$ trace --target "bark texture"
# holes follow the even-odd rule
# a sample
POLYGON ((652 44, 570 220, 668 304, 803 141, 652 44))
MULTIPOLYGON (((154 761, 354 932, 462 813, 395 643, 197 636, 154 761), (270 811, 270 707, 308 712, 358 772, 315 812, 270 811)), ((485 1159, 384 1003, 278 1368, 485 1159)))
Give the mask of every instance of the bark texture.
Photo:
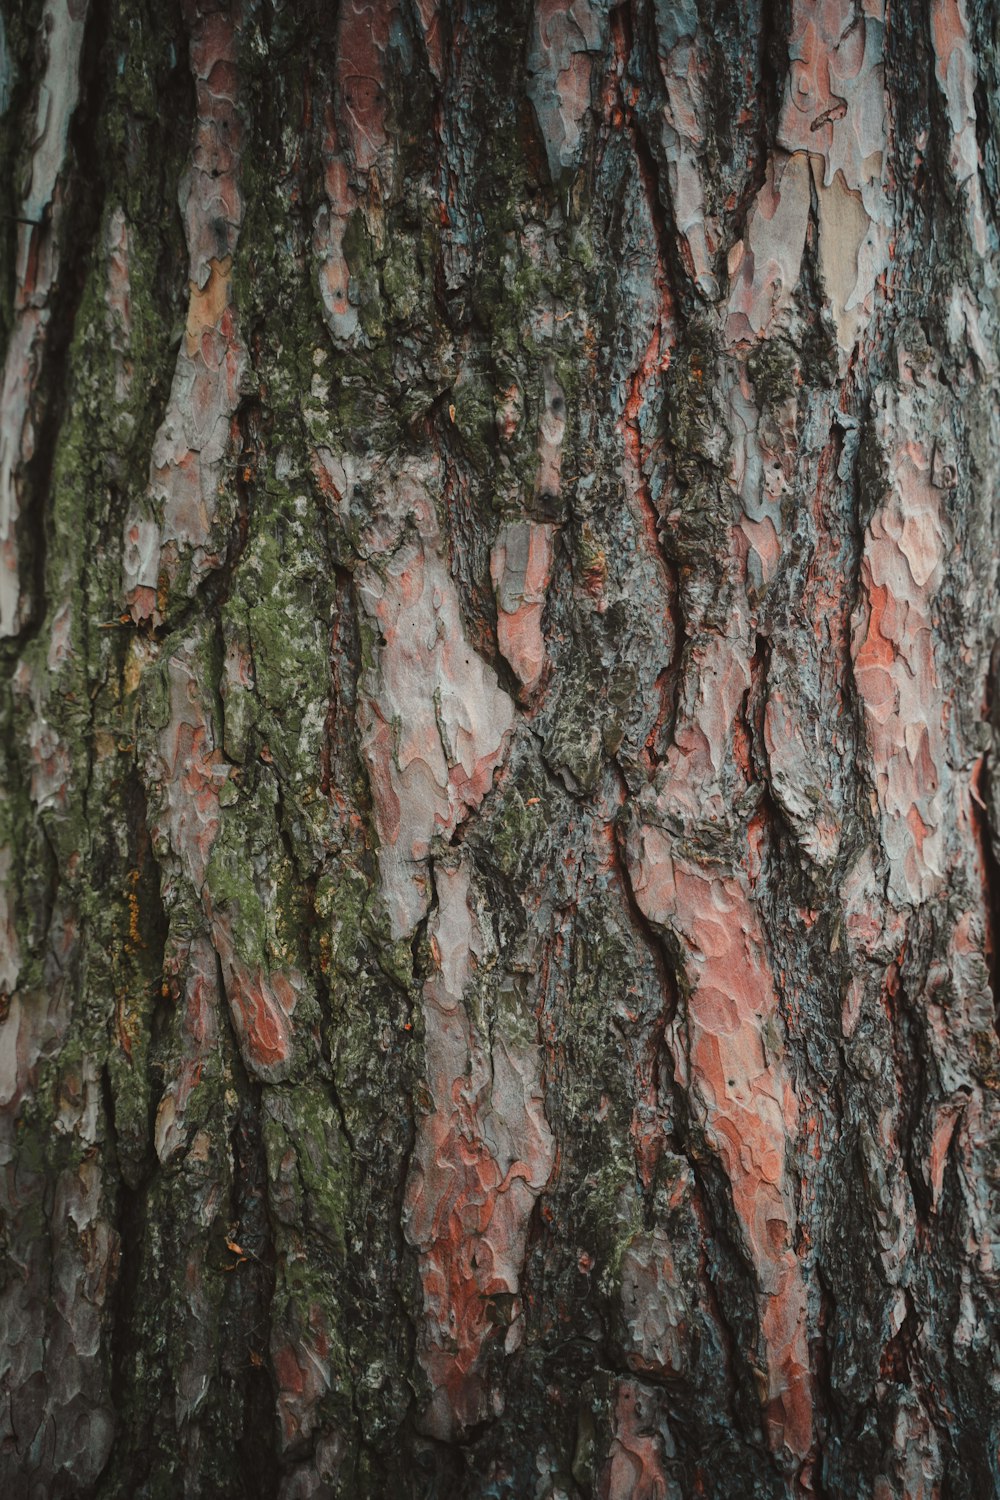
POLYGON ((986 0, 154 0, 3 0, 0 51, 3 400, 0 422, 0 1486, 5 1497, 465 1497, 469 1500, 775 1500, 788 1496, 950 1500, 998 1495, 1000 1075, 996 998, 1000 776, 996 776, 1000 402, 998 10, 986 0))

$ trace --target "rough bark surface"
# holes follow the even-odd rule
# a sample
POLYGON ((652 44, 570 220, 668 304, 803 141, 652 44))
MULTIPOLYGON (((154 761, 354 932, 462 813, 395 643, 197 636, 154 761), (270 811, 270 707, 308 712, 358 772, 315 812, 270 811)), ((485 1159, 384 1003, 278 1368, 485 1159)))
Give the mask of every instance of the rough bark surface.
POLYGON ((1000 18, 989 0, 238 0, 1 0, 2 415, 0 419, 0 1487, 5 1497, 440 1497, 610 1500, 815 1496, 947 1500, 1000 1494, 998 885, 1000 354, 1000 18))

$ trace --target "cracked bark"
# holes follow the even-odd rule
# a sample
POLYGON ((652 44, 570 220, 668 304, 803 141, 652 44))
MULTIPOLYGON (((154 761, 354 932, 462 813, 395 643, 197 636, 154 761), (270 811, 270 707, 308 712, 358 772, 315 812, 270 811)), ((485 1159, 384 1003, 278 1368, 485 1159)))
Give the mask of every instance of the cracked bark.
POLYGON ((642 1500, 823 1495, 912 1500, 997 1494, 998 756, 998 34, 980 0, 720 4, 720 0, 345 0, 337 7, 258 0, 1 0, 0 81, 3 409, 0 425, 0 1250, 0 1483, 9 1496, 383 1496, 642 1500))

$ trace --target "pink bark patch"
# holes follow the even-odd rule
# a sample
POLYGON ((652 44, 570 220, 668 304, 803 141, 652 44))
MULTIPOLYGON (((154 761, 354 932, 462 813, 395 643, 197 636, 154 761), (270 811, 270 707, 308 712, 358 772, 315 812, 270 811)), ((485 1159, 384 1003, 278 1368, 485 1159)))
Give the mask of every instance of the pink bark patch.
POLYGON ((546 656, 541 624, 546 594, 551 575, 553 526, 524 521, 509 523, 502 527, 491 554, 491 576, 497 593, 498 613, 498 646, 520 682, 526 694, 530 694, 541 678, 546 656))
POLYGON ((642 853, 634 876, 636 897, 647 918, 680 936, 687 950, 686 971, 690 985, 685 1018, 674 1027, 679 1081, 688 1085, 690 1098, 698 1104, 704 1135, 721 1159, 730 1182, 734 1207, 758 1281, 762 1331, 767 1351, 769 1386, 767 1415, 773 1444, 804 1458, 811 1444, 811 1388, 806 1333, 806 1290, 793 1245, 794 1214, 784 1155, 797 1132, 797 1104, 778 1060, 771 1056, 765 1028, 778 1009, 774 981, 767 964, 764 934, 741 877, 709 874, 673 851, 670 836, 648 825, 642 831, 642 853))
MULTIPOLYGON (((943 875, 942 785, 947 775, 941 688, 934 653, 933 628, 934 601, 945 551, 939 496, 932 482, 930 460, 918 442, 894 439, 891 491, 868 525, 861 573, 867 606, 855 623, 853 650, 856 682, 863 702, 881 820, 883 841, 890 868, 890 894, 897 903, 924 901, 943 875)), ((888 412, 882 421, 906 426, 909 405, 904 394, 897 410, 888 412)))
POLYGON ((358 170, 365 173, 374 165, 387 140, 385 127, 386 103, 384 82, 385 54, 389 41, 389 29, 393 6, 372 0, 347 0, 341 9, 338 27, 336 70, 339 112, 343 127, 343 136, 358 170))
POLYGON ((602 1500, 662 1500, 671 1492, 663 1465, 664 1451, 673 1452, 673 1443, 664 1419, 647 1392, 634 1381, 621 1381, 617 1386, 613 1419, 613 1437, 608 1460, 600 1479, 599 1494, 602 1500))
POLYGON ((272 991, 268 980, 259 969, 251 974, 243 965, 234 965, 228 976, 227 991, 239 1035, 250 1057, 257 1067, 271 1069, 287 1060, 289 1052, 287 1017, 272 991))
POLYGON ((954 1131, 962 1112, 963 1104, 949 1104, 938 1108, 933 1129, 929 1157, 923 1173, 931 1189, 931 1198, 932 1208, 936 1209, 941 1195, 946 1162, 954 1131))
POLYGON ((426 1432, 449 1440, 494 1412, 493 1399, 482 1365, 487 1340, 501 1337, 508 1352, 521 1340, 517 1299, 530 1213, 553 1168, 554 1145, 543 1111, 539 1048, 506 1042, 498 1031, 491 1043, 473 1028, 463 998, 482 950, 481 934, 469 906, 469 873, 462 867, 434 872, 440 905, 430 927, 437 969, 424 990, 426 1073, 432 1108, 419 1122, 405 1205, 404 1225, 407 1238, 418 1250, 425 1316, 417 1352, 434 1394, 422 1420, 426 1432))
POLYGON ((147 493, 129 515, 125 530, 124 589, 130 611, 136 621, 155 617, 158 592, 168 589, 185 559, 190 560, 190 591, 221 561, 221 539, 215 537, 220 491, 246 359, 232 304, 231 271, 244 210, 239 178, 243 131, 237 104, 236 38, 232 15, 225 11, 204 15, 190 4, 186 11, 190 31, 189 56, 195 82, 197 117, 188 167, 182 179, 181 196, 189 259, 189 299, 186 335, 180 348, 165 416, 154 442, 147 493))
POLYGON ((227 913, 213 909, 206 898, 215 946, 221 960, 226 997, 244 1062, 253 1075, 274 1081, 287 1076, 293 1049, 292 1016, 303 984, 302 975, 291 969, 266 971, 258 965, 251 967, 237 952, 234 945, 232 920, 227 913))
POLYGON ((440 19, 439 0, 416 0, 416 6, 423 33, 429 66, 433 75, 438 82, 442 81, 444 64, 444 50, 440 19))
POLYGON ((365 675, 359 717, 379 839, 379 864, 394 937, 411 932, 427 907, 426 863, 434 836, 448 836, 486 794, 505 752, 513 717, 513 704, 498 686, 495 673, 478 656, 465 637, 457 591, 446 560, 434 508, 423 486, 403 479, 380 511, 372 549, 392 554, 382 569, 363 569, 358 576, 363 607, 380 640, 375 663, 365 675), (400 542, 392 536, 402 514, 415 521, 417 533, 400 542))
POLYGON ((285 1448, 307 1439, 315 1431, 319 1419, 317 1407, 331 1387, 331 1375, 329 1358, 330 1342, 324 1315, 319 1307, 314 1304, 310 1307, 308 1331, 303 1330, 297 1339, 273 1347, 271 1357, 278 1387, 277 1406, 285 1448))

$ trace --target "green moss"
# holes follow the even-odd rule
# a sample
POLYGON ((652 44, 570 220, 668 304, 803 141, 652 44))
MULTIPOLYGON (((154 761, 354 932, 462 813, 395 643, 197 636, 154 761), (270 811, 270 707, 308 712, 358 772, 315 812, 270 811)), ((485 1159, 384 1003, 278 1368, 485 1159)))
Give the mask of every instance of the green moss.
POLYGON ((371 899, 371 879, 344 860, 335 871, 323 875, 317 883, 315 895, 315 909, 322 924, 326 941, 320 952, 325 973, 332 968, 346 977, 357 975, 372 936, 366 913, 371 899))
POLYGON ((227 818, 223 820, 224 830, 216 842, 206 871, 205 884, 211 895, 213 907, 231 919, 236 950, 242 960, 252 967, 267 967, 268 949, 267 914, 242 844, 241 831, 234 821, 227 818), (232 828, 232 844, 226 836, 227 826, 232 828))
POLYGON ((360 326, 367 339, 374 344, 381 342, 386 335, 385 306, 379 272, 376 250, 361 211, 356 209, 349 217, 344 231, 343 250, 350 272, 349 300, 358 308, 360 326))
POLYGON ((323 1241, 323 1254, 342 1261, 346 1252, 345 1225, 350 1199, 350 1162, 337 1115, 327 1092, 318 1084, 306 1081, 292 1090, 285 1090, 268 1107, 264 1129, 264 1142, 275 1201, 283 1204, 282 1214, 290 1224, 304 1224, 323 1241))
POLYGON ((555 770, 568 776, 573 789, 589 794, 596 786, 603 762, 607 724, 603 722, 606 705, 602 705, 604 682, 601 670, 585 659, 577 662, 564 673, 562 687, 546 719, 543 743, 543 753, 548 764, 555 770))
POLYGON ((454 390, 454 399, 449 414, 454 413, 451 419, 467 455, 477 472, 484 473, 489 471, 497 444, 496 413, 496 392, 484 380, 471 376, 461 381, 454 390))
POLYGON ((389 252, 381 269, 382 285, 391 317, 400 322, 408 322, 425 303, 427 291, 427 278, 419 259, 417 249, 412 240, 401 236, 391 242, 389 252))
POLYGON ((717 383, 715 377, 717 354, 715 333, 707 322, 694 320, 685 331, 685 338, 676 351, 669 370, 666 389, 666 424, 667 436, 680 470, 698 458, 712 459, 714 455, 713 441, 717 436, 713 394, 717 383))
POLYGON ((759 409, 779 406, 798 395, 798 362, 794 349, 782 339, 764 339, 754 345, 747 358, 747 370, 753 385, 759 409))
POLYGON ((613 1301, 617 1300, 620 1286, 622 1259, 636 1237, 644 1229, 644 1206, 642 1198, 636 1189, 634 1165, 623 1152, 619 1158, 605 1163, 585 1179, 586 1207, 583 1222, 590 1241, 595 1246, 597 1270, 602 1290, 613 1301))
POLYGON ((507 784, 497 806, 491 826, 491 853, 498 868, 509 878, 515 878, 529 868, 548 824, 548 810, 544 787, 536 789, 530 780, 520 778, 507 784))

